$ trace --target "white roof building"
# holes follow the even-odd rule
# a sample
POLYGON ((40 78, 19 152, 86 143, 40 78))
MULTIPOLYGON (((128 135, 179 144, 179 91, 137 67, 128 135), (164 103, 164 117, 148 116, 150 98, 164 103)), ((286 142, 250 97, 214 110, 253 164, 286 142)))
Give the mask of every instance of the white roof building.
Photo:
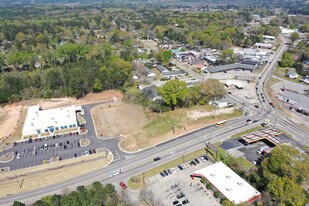
POLYGON ((69 107, 50 109, 46 110, 42 110, 38 104, 37 106, 32 106, 28 108, 27 115, 24 124, 22 132, 22 136, 31 138, 32 137, 38 137, 42 135, 44 136, 57 133, 61 133, 61 131, 70 131, 77 130, 78 128, 76 113, 77 111, 81 111, 81 107, 75 107, 75 104, 69 107))
POLYGON ((192 175, 203 176, 206 178, 208 182, 212 184, 222 195, 235 204, 248 203, 253 202, 261 198, 261 193, 253 187, 232 170, 222 162, 218 162, 202 169, 195 171, 192 175))

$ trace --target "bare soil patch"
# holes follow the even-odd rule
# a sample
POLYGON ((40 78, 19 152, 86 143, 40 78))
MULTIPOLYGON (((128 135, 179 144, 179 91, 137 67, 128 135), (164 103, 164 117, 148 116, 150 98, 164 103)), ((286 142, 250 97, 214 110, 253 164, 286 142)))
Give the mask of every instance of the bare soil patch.
POLYGON ((122 103, 117 101, 109 104, 104 104, 96 106, 92 110, 92 115, 95 125, 97 137, 104 138, 112 137, 119 134, 130 134, 137 130, 141 129, 145 125, 149 122, 149 120, 142 107, 138 105, 122 103))
POLYGON ((14 194, 27 191, 38 188, 43 187, 50 185, 56 184, 65 180, 69 179, 78 178, 78 176, 91 172, 97 169, 105 166, 111 162, 112 158, 112 154, 110 153, 106 156, 101 153, 97 153, 92 155, 84 156, 79 158, 71 159, 63 161, 57 161, 43 165, 10 172, 1 172, 0 183, 0 197, 8 196, 6 195, 10 194, 14 194))
POLYGON ((90 144, 90 140, 87 138, 82 138, 80 141, 79 139, 81 147, 85 147, 89 145, 90 144))
POLYGON ((43 109, 48 109, 52 108, 69 106, 74 104, 77 105, 81 105, 96 102, 107 100, 116 97, 120 102, 124 95, 120 92, 115 90, 111 90, 100 93, 91 93, 82 98, 79 99, 67 97, 68 98, 39 99, 28 100, 26 101, 22 101, 2 107, 0 107, 0 149, 3 149, 3 145, 4 146, 12 145, 10 144, 15 141, 21 140, 21 133, 23 125, 26 115, 28 107, 39 104, 43 109))
POLYGON ((12 152, 8 152, 10 153, 3 154, 0 158, 0 163, 10 162, 10 161, 14 159, 14 153, 12 152))

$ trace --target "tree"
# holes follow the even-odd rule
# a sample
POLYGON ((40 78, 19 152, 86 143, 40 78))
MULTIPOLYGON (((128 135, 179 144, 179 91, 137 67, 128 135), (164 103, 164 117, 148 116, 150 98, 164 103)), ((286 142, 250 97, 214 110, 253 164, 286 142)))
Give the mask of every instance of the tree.
POLYGON ((299 33, 295 32, 290 35, 290 40, 292 44, 297 40, 300 38, 299 33))
POLYGON ((97 78, 95 78, 94 83, 92 87, 93 92, 98 92, 102 91, 103 87, 102 82, 97 78))
POLYGON ((23 203, 18 201, 14 201, 13 206, 27 206, 23 203))
POLYGON ((234 206, 234 204, 228 200, 226 199, 225 198, 222 202, 222 206, 234 206))
POLYGON ((158 50, 155 56, 159 62, 161 62, 163 64, 167 64, 169 62, 173 55, 172 51, 168 50, 158 50))
POLYGON ((154 206, 154 193, 150 190, 146 188, 142 188, 144 189, 140 190, 139 197, 140 200, 144 202, 148 205, 150 206, 154 206))
POLYGON ((294 63, 294 59, 293 54, 288 52, 284 52, 282 56, 281 61, 279 63, 280 66, 283 67, 291 67, 294 63))
POLYGON ((209 79, 206 81, 202 82, 200 86, 200 90, 202 97, 201 101, 207 103, 211 100, 216 99, 214 100, 218 100, 225 96, 227 93, 225 89, 224 84, 215 79, 209 79))
POLYGON ((163 86, 159 88, 159 94, 163 95, 162 96, 164 101, 173 109, 178 105, 181 106, 183 106, 186 100, 188 99, 189 95, 189 90, 187 87, 186 83, 182 81, 180 81, 176 79, 177 80, 171 80, 164 84, 163 86))
POLYGON ((5 61, 5 56, 1 51, 0 54, 0 71, 4 65, 5 61))
POLYGON ((267 184, 267 188, 270 193, 275 198, 277 203, 287 205, 298 205, 300 206, 306 204, 306 196, 302 187, 294 182, 294 181, 287 177, 279 177, 267 184))

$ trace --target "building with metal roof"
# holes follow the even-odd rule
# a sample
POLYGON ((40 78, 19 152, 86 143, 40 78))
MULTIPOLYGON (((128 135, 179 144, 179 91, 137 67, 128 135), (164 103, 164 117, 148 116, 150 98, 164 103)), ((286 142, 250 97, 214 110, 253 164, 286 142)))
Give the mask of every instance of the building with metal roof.
POLYGON ((238 69, 240 69, 252 71, 256 68, 256 66, 245 64, 239 64, 235 63, 233 64, 221 65, 219 66, 211 67, 207 69, 210 73, 214 73, 226 71, 238 69))
POLYGON ((221 193, 221 198, 225 198, 235 204, 250 203, 254 203, 258 202, 261 198, 261 193, 253 187, 247 182, 243 179, 231 169, 222 162, 218 162, 216 163, 196 171, 191 175, 194 177, 205 177, 207 183, 211 184, 213 189, 221 193))

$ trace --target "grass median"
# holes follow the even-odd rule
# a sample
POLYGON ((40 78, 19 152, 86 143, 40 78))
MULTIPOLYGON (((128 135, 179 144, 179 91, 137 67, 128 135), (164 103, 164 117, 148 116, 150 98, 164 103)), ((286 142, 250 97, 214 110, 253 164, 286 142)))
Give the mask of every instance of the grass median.
POLYGON ((191 153, 187 154, 184 153, 181 157, 171 161, 158 166, 152 169, 146 171, 137 175, 131 177, 128 182, 128 186, 132 189, 140 189, 145 186, 145 181, 147 178, 155 175, 158 174, 164 170, 168 169, 172 167, 175 167, 188 161, 198 157, 199 156, 206 153, 206 152, 205 148, 202 148, 191 153))

